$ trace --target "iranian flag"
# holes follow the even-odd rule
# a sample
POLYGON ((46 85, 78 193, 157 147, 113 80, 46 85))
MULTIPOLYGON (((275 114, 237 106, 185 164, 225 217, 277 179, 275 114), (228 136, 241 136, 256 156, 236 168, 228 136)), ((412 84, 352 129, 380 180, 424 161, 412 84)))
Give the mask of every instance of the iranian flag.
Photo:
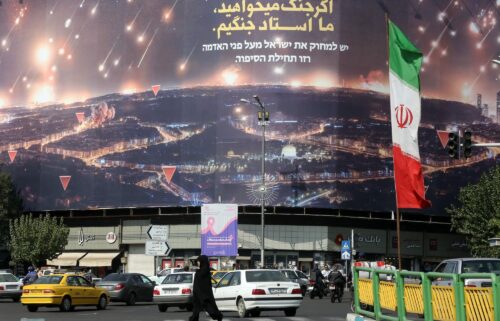
POLYGON ((389 47, 389 61, 390 71, 389 75, 390 87, 391 120, 393 147, 393 153, 395 184, 398 208, 414 208, 418 209, 430 207, 430 202, 425 199, 425 192, 418 145, 418 129, 421 117, 420 81, 419 77, 423 56, 421 52, 414 46, 397 26, 388 19, 389 47))

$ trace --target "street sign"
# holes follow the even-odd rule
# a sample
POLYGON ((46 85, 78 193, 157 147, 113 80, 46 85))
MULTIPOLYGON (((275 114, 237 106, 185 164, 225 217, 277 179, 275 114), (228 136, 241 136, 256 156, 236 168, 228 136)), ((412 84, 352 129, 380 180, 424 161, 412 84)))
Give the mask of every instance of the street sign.
POLYGON ((151 225, 148 230, 147 233, 148 237, 153 240, 160 240, 164 241, 168 240, 168 233, 169 233, 167 225, 151 225))
POLYGON ((168 256, 169 253, 171 249, 169 245, 166 241, 151 240, 147 240, 149 241, 146 241, 145 250, 145 255, 152 256, 168 256))
POLYGON ((341 246, 341 259, 344 260, 350 260, 351 258, 351 250, 350 241, 348 240, 343 240, 341 246))

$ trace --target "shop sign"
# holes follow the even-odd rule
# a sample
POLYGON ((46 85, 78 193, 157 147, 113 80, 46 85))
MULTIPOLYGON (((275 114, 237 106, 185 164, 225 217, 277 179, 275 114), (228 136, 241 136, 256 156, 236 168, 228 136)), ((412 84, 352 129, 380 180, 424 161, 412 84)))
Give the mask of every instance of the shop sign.
POLYGON ((95 234, 85 234, 83 230, 83 228, 81 228, 79 233, 78 242, 79 245, 81 246, 85 245, 83 244, 90 241, 95 241, 96 237, 95 234))
POLYGON ((106 236, 106 242, 110 244, 114 244, 115 243, 117 239, 117 235, 113 232, 108 232, 106 236))
POLYGON ((380 236, 376 235, 359 235, 358 233, 357 240, 360 243, 374 243, 378 245, 382 240, 380 236))

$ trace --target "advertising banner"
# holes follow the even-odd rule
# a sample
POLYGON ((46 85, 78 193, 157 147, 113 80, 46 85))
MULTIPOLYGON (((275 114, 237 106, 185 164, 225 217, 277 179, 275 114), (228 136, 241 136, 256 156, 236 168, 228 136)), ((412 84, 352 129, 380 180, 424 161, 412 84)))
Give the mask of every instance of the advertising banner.
POLYGON ((395 209, 393 158, 391 139, 391 106, 389 95, 389 71, 386 14, 423 54, 420 76, 421 115, 418 143, 425 197, 433 206, 424 213, 444 215, 462 186, 477 182, 482 173, 500 163, 499 149, 474 147, 470 159, 458 160, 450 158, 440 142, 436 130, 472 129, 474 143, 500 142, 500 103, 499 80, 500 67, 491 61, 499 54, 498 25, 500 6, 492 0, 429 1, 275 0, 145 0, 121 1, 41 0, 33 1, 3 0, 0 12, 0 161, 3 171, 10 173, 27 211, 170 206, 199 206, 223 200, 242 205, 261 204, 261 127, 258 121, 255 94, 271 115, 265 134, 266 206, 324 208, 388 211, 395 209))
POLYGON ((238 208, 237 204, 204 204, 201 209, 201 242, 202 254, 209 256, 238 256, 238 208))

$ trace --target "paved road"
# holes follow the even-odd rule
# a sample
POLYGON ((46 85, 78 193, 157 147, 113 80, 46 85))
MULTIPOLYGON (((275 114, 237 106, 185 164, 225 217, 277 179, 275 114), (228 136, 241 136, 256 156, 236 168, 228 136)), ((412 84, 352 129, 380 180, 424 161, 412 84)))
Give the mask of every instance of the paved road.
MULTIPOLYGON (((18 303, 13 303, 6 300, 0 300, 0 320, 5 321, 121 321, 184 321, 188 320, 190 313, 174 308, 169 309, 169 311, 164 313, 159 312, 157 306, 152 304, 141 304, 131 307, 126 306, 123 304, 112 304, 104 311, 98 311, 92 307, 78 307, 74 312, 62 313, 56 308, 51 309, 45 308, 40 308, 38 312, 34 313, 28 312, 25 307, 18 303)), ((350 296, 347 292, 342 303, 336 303, 332 304, 328 298, 323 298, 322 300, 305 298, 295 317, 285 317, 283 312, 263 312, 259 318, 253 318, 239 319, 236 313, 225 313, 225 320, 229 320, 288 321, 345 321, 350 305, 350 296)), ((212 320, 202 315, 199 320, 212 320)))

